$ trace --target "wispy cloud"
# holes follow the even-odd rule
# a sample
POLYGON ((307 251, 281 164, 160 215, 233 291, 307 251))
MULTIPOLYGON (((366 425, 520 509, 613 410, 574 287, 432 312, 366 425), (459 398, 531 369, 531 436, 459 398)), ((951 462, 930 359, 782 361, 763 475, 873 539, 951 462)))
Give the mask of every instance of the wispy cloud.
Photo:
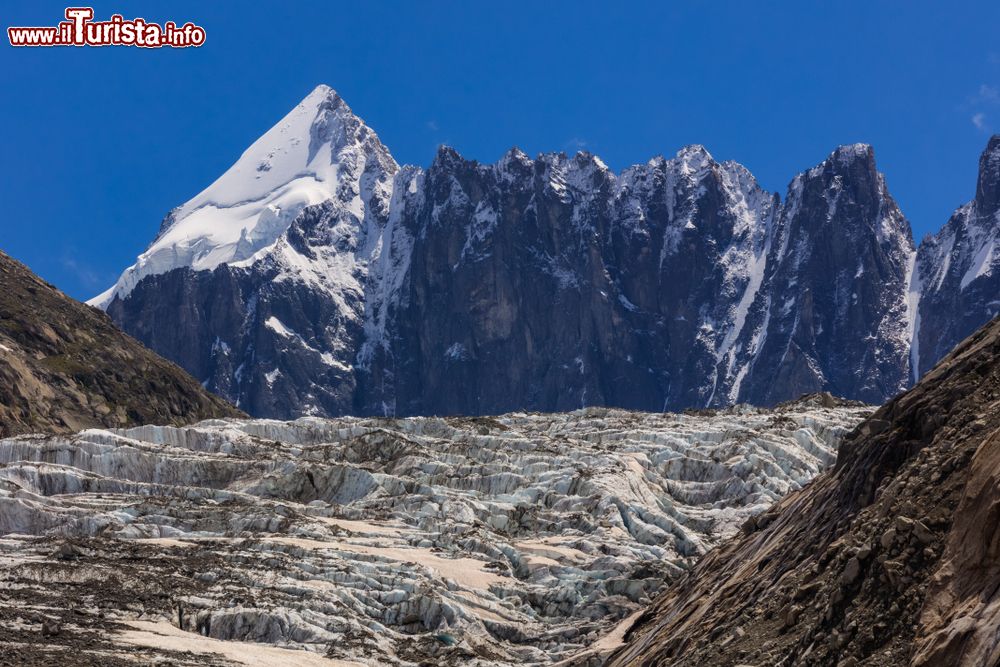
POLYGON ((573 137, 567 141, 564 145, 564 149, 568 151, 580 151, 584 150, 588 146, 588 142, 584 139, 573 137))
POLYGON ((439 126, 435 120, 428 120, 425 124, 426 128, 432 132, 436 132, 439 130, 439 126))
POLYGON ((982 84, 979 89, 977 97, 980 102, 987 103, 991 103, 993 104, 1000 103, 1000 89, 999 87, 986 84, 982 84))
POLYGON ((995 110, 1000 109, 1000 86, 982 83, 974 94, 969 97, 965 108, 971 112, 970 120, 977 130, 988 133, 993 130, 989 121, 995 110))
POLYGON ((77 279, 81 286, 87 289, 95 289, 106 286, 111 280, 109 277, 79 262, 72 257, 64 256, 61 260, 62 266, 77 279))

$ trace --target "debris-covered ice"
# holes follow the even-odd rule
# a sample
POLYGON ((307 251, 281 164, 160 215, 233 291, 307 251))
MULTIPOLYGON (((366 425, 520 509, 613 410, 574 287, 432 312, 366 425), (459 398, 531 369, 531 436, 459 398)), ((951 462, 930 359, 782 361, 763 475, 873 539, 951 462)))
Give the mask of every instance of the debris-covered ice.
POLYGON ((117 431, 89 430, 72 437, 23 436, 0 442, 0 654, 22 656, 24 665, 71 658, 90 664, 363 664, 547 664, 606 647, 606 635, 721 539, 832 462, 839 440, 869 412, 865 407, 822 407, 815 400, 771 411, 743 408, 704 414, 647 414, 594 408, 566 414, 518 414, 481 418, 455 418, 211 421, 184 428, 149 426, 117 431))

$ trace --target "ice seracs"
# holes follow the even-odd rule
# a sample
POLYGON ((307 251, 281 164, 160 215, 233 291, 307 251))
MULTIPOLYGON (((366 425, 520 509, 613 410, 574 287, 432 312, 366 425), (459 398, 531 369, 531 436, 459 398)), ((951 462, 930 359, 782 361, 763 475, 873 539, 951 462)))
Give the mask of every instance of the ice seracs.
POLYGON ((14 649, 40 665, 74 645, 118 664, 147 664, 161 660, 185 667, 204 664, 208 653, 232 655, 258 646, 261 655, 298 665, 320 656, 352 665, 545 665, 591 650, 601 635, 638 610, 704 553, 832 463, 839 442, 871 410, 818 398, 772 411, 743 408, 706 415, 645 414, 593 408, 568 414, 515 414, 486 418, 215 420, 184 428, 149 426, 120 430, 88 430, 73 436, 0 439, 0 579, 9 583, 0 599, 0 656, 14 649), (26 648, 19 631, 43 633, 26 648), (42 623, 60 627, 57 635, 41 631, 42 623))

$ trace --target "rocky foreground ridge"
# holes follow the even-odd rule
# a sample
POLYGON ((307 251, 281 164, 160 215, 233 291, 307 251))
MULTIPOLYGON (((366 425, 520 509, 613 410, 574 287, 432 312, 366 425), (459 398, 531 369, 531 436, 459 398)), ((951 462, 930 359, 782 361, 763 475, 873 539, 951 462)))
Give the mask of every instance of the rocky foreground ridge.
POLYGON ((778 665, 965 666, 988 667, 1000 664, 1000 319, 996 319, 959 345, 913 389, 882 407, 841 444, 836 467, 743 526, 742 535, 709 554, 635 622, 611 664, 623 666, 654 665, 778 665))
POLYGON ((160 357, 117 329, 108 316, 69 298, 0 251, 0 436, 29 432, 68 432, 95 426, 127 426, 147 423, 184 424, 212 417, 237 417, 243 414, 223 400, 209 393, 182 369, 160 357))
POLYGON ((68 436, 22 436, 0 440, 0 651, 5 665, 480 665, 549 664, 560 660, 597 661, 620 641, 622 631, 663 587, 680 576, 703 554, 785 494, 800 488, 832 462, 837 445, 872 410, 818 397, 774 410, 740 409, 704 414, 645 414, 595 408, 557 415, 511 414, 494 418, 211 420, 194 426, 91 430, 68 436))

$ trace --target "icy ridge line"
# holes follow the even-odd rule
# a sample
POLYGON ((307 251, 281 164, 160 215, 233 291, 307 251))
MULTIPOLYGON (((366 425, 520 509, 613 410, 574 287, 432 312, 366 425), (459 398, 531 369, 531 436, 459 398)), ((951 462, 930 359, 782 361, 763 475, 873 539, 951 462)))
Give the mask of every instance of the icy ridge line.
POLYGON ((247 150, 235 165, 198 196, 168 214, 155 241, 108 291, 92 300, 129 333, 194 374, 205 386, 258 416, 369 414, 494 414, 527 407, 552 411, 603 403, 642 410, 775 403, 817 390, 878 404, 909 386, 956 342, 1000 310, 997 240, 1000 236, 1000 136, 991 141, 982 157, 976 199, 958 211, 941 232, 915 247, 909 223, 890 194, 869 144, 841 145, 820 164, 793 177, 784 198, 763 189, 745 167, 733 161, 717 162, 703 146, 695 144, 614 173, 594 154, 543 153, 533 160, 514 147, 491 165, 467 160, 443 145, 429 168, 400 167, 372 130, 329 88, 321 85, 247 150), (490 360, 501 356, 522 358, 529 365, 519 386, 478 390, 472 403, 442 387, 445 379, 461 376, 466 384, 499 371, 490 360), (164 332, 181 315, 186 343, 164 332), (231 310, 209 312, 220 289, 231 310), (570 335, 584 311, 601 313, 570 335), (553 311, 563 313, 564 323, 543 323, 553 311), (452 313, 446 321, 428 316, 431 312, 452 313), (523 405, 510 396, 536 396, 523 405), (275 317, 285 333, 266 324, 275 317))
MULTIPOLYGON (((321 83, 276 125, 254 142, 231 168, 197 196, 170 212, 157 238, 112 287, 86 302, 103 309, 116 297, 124 299, 142 278, 186 267, 202 272, 223 264, 251 263, 274 245, 302 209, 333 199, 348 177, 347 186, 357 186, 361 172, 355 163, 373 154, 386 163, 382 166, 390 177, 400 168, 375 135, 332 88, 321 83), (349 169, 341 169, 341 160, 347 161, 349 169)), ((757 188, 756 180, 744 166, 731 160, 718 164, 703 145, 693 144, 680 148, 673 159, 656 156, 643 165, 633 165, 616 174, 597 156, 581 150, 572 158, 561 152, 541 153, 536 159, 552 168, 551 188, 566 193, 585 189, 587 178, 582 177, 566 182, 560 179, 593 169, 608 173, 618 197, 630 186, 637 172, 657 166, 696 181, 710 168, 719 168, 736 189, 757 188)), ((864 143, 837 147, 814 172, 832 159, 842 163, 869 156, 872 148, 864 143)), ((480 167, 504 174, 512 163, 531 164, 531 159, 515 146, 494 163, 480 167)), ((442 145, 434 162, 463 159, 453 148, 442 145)), ((364 219, 364 197, 348 202, 352 213, 364 219)), ((409 180, 423 174, 421 167, 410 167, 409 180)), ((387 199, 392 197, 393 182, 384 182, 387 199)))

